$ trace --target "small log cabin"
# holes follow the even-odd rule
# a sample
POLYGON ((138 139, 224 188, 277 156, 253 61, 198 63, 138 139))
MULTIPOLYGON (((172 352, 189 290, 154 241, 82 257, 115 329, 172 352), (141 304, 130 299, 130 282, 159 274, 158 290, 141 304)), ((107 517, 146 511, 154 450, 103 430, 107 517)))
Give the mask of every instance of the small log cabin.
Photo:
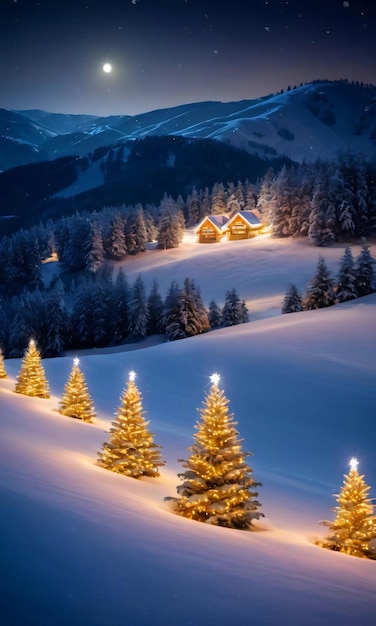
POLYGON ((226 232, 229 240, 235 240, 252 238, 259 234, 262 228, 262 224, 258 215, 252 211, 237 211, 228 221, 226 225, 226 232))
POLYGON ((198 238, 199 243, 213 243, 217 242, 221 240, 224 234, 224 229, 229 219, 229 214, 219 214, 217 215, 211 215, 207 216, 200 222, 195 231, 198 238))
POLYGON ((257 211, 237 211, 233 214, 229 214, 211 215, 207 216, 200 222, 195 231, 200 243, 214 243, 219 241, 226 235, 229 240, 249 239, 259 234, 264 229, 257 211))

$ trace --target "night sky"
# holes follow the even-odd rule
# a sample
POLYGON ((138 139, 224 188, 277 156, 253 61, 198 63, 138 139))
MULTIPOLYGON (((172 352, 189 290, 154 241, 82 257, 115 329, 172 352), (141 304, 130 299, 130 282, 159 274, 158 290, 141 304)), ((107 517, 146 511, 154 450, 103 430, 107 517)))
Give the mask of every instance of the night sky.
POLYGON ((234 101, 259 97, 316 79, 347 79, 376 84, 376 2, 369 0, 288 0, 100 0, 0 0, 0 108, 21 110, 37 108, 52 112, 106 115, 130 115, 192 102, 209 100, 234 101), (107 73, 102 69, 105 62, 112 64, 112 71, 107 73))

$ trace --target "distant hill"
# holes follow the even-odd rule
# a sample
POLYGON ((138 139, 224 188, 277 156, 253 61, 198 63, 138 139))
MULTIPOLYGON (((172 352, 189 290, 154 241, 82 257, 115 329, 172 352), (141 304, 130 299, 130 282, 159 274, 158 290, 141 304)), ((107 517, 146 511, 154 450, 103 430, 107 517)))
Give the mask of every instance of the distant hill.
POLYGON ((44 111, 8 111, 0 108, 0 170, 37 161, 51 160, 63 156, 87 156, 102 146, 114 145, 118 142, 138 139, 153 135, 178 135, 183 137, 216 139, 260 156, 270 157, 285 155, 295 161, 333 158, 337 152, 350 149, 369 157, 374 155, 376 146, 376 87, 342 81, 319 81, 288 89, 282 93, 264 96, 257 99, 226 103, 216 102, 204 102, 153 111, 135 116, 113 116, 104 118, 87 115, 52 114, 44 111))
POLYGON ((39 110, 27 111, 0 110, 0 197, 0 216, 2 233, 49 218, 84 210, 98 210, 111 204, 159 203, 165 192, 175 197, 189 194, 194 186, 202 189, 217 182, 245 180, 255 181, 271 167, 279 169, 283 163, 335 159, 338 153, 350 151, 372 160, 376 153, 376 87, 342 81, 318 81, 298 87, 288 88, 285 92, 256 99, 230 103, 204 102, 154 111, 137 116, 115 116, 104 118, 88 115, 53 114, 39 110))
POLYGON ((271 165, 278 171, 284 163, 291 163, 290 159, 278 157, 266 159, 213 139, 193 139, 171 136, 151 136, 99 149, 89 157, 65 156, 54 160, 28 164, 10 169, 0 174, 0 229, 5 235, 22 227, 26 228, 36 223, 76 212, 101 210, 105 206, 148 204, 158 205, 165 193, 176 199, 180 194, 185 197, 192 192, 193 187, 200 189, 211 188, 216 182, 246 180, 253 182, 262 177, 271 165))

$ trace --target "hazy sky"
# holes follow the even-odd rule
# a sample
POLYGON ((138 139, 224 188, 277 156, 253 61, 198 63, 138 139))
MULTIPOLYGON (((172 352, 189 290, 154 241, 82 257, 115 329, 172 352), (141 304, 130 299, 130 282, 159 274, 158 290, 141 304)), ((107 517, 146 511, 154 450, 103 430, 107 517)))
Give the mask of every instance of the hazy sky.
POLYGON ((31 0, 0 0, 0 108, 19 109, 38 108, 53 112, 106 115, 115 114, 135 114, 192 102, 211 100, 229 101, 256 98, 318 78, 358 80, 376 85, 376 2, 369 0, 267 0, 31 0), (109 74, 101 69, 106 61, 113 66, 109 74))

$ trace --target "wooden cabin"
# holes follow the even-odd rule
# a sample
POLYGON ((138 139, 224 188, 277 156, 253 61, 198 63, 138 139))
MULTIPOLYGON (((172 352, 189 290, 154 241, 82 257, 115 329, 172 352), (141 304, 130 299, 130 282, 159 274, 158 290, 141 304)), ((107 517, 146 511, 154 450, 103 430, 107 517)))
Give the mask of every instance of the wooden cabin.
POLYGON ((252 238, 260 234, 263 226, 257 213, 252 211, 237 211, 228 221, 225 227, 225 231, 229 240, 236 240, 252 238))
POLYGON ((235 211, 229 214, 210 215, 205 217, 199 224, 195 230, 199 243, 214 243, 220 241, 226 235, 229 240, 236 240, 252 238, 260 234, 264 228, 259 214, 256 210, 254 211, 235 211))
POLYGON ((219 214, 217 215, 210 215, 205 217, 199 224, 195 230, 195 234, 199 237, 198 238, 199 243, 214 243, 220 241, 223 237, 224 233, 224 229, 229 219, 228 214, 219 214))

